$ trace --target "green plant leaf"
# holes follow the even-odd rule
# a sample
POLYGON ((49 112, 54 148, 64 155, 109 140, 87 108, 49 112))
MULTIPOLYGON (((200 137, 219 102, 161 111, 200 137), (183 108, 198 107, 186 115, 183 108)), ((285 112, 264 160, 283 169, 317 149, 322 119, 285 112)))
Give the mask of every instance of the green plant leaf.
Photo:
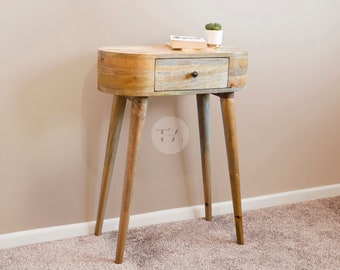
POLYGON ((205 25, 205 29, 208 30, 214 30, 214 24, 213 23, 209 23, 205 25))
POLYGON ((214 23, 213 28, 213 30, 221 30, 222 28, 221 24, 217 23, 214 23))
POLYGON ((205 25, 205 29, 208 30, 220 30, 222 29, 222 25, 219 23, 209 23, 205 25))

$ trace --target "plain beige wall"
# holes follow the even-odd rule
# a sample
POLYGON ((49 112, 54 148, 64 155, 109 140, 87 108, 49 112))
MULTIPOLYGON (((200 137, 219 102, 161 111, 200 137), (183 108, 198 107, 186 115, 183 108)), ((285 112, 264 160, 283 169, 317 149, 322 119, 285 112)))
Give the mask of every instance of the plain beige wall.
MULTIPOLYGON (((0 234, 30 229, 89 221, 95 220, 102 171, 111 102, 111 96, 96 90, 96 58, 97 48, 104 45, 145 45, 166 43, 170 34, 179 34, 203 36, 203 24, 212 21, 222 22, 224 28, 224 45, 234 45, 249 49, 249 75, 247 90, 236 95, 242 190, 243 198, 339 183, 340 177, 340 68, 339 1, 302 0, 273 1, 269 0, 209 1, 155 0, 133 1, 84 0, 32 1, 2 0, 0 12, 0 201, 0 234)), ((132 214, 199 204, 203 202, 195 97, 151 98, 135 186, 132 214), (185 121, 190 131, 189 145, 180 153, 173 155, 162 154, 153 145, 150 136, 152 125, 163 116, 175 116, 185 121)), ((211 97, 212 136, 213 202, 231 200, 219 104, 218 99, 211 97)), ((123 176, 127 133, 127 122, 125 117, 106 218, 119 216, 121 181, 123 176)))

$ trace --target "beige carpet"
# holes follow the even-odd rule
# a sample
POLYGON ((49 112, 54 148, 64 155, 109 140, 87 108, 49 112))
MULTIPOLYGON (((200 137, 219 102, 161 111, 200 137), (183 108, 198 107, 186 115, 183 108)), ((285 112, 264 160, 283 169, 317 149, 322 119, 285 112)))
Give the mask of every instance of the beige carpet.
POLYGON ((208 270, 233 269, 316 269, 320 270, 333 269, 340 269, 340 196, 331 198, 244 212, 244 223, 245 245, 241 246, 235 243, 234 223, 232 215, 220 216, 214 218, 211 223, 201 219, 157 225, 130 230, 128 236, 124 263, 120 265, 114 265, 116 232, 106 233, 99 237, 92 236, 82 237, 15 248, 0 250, 0 269, 106 269, 146 269, 150 270, 155 269, 204 269, 208 270))

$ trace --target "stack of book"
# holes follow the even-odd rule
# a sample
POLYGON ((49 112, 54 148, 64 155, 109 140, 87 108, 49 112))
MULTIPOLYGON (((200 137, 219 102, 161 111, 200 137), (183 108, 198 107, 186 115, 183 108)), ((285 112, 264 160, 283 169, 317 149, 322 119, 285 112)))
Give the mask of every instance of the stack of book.
POLYGON ((166 44, 171 48, 174 49, 202 49, 207 48, 207 44, 205 40, 203 38, 190 36, 170 35, 170 42, 166 44))

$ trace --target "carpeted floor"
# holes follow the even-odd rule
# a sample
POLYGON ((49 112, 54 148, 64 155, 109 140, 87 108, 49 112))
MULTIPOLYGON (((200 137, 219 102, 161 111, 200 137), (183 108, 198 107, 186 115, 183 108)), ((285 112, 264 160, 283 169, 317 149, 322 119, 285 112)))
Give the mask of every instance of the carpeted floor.
POLYGON ((151 270, 156 269, 177 270, 196 269, 212 270, 231 269, 316 269, 320 270, 333 269, 340 269, 340 196, 331 198, 244 212, 244 226, 245 246, 236 245, 235 238, 233 215, 216 216, 211 223, 201 219, 156 225, 129 230, 123 265, 114 265, 115 248, 117 232, 106 233, 99 237, 93 236, 79 237, 58 241, 0 250, 0 269, 97 269, 120 269, 124 270, 145 269, 151 270))

